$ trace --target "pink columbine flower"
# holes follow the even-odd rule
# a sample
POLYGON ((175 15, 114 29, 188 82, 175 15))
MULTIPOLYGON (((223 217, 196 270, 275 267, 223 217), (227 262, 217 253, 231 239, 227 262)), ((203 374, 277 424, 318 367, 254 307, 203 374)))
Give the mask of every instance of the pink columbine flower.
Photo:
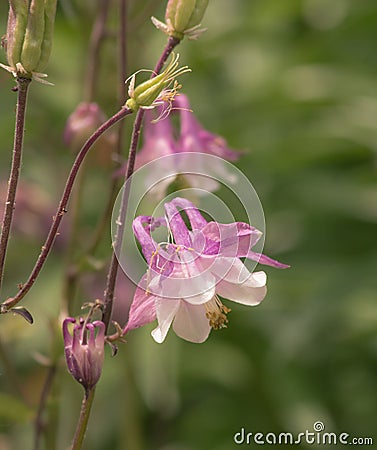
MULTIPOLYGON (((150 180, 145 174, 147 184, 154 185, 151 179, 160 181, 153 189, 154 196, 162 199, 170 183, 180 176, 181 184, 185 187, 191 187, 203 190, 206 192, 218 189, 219 184, 216 180, 217 175, 220 179, 233 184, 237 181, 234 175, 227 168, 224 160, 235 161, 243 154, 235 151, 228 146, 224 138, 209 132, 202 127, 190 109, 190 105, 186 95, 181 94, 176 96, 173 103, 173 110, 179 114, 180 126, 178 138, 176 140, 170 117, 166 117, 166 104, 159 109, 159 116, 166 118, 156 119, 155 111, 145 110, 145 123, 143 137, 143 146, 137 155, 135 168, 138 169, 150 162, 155 161, 160 157, 171 156, 171 158, 161 159, 158 165, 153 165, 153 173, 150 180), (206 155, 216 156, 218 158, 210 158, 206 155)), ((126 164, 114 174, 120 176, 125 174, 126 164)))
MULTIPOLYGON (((206 340, 211 329, 220 329, 226 327, 228 322, 227 314, 231 310, 223 304, 219 296, 244 305, 258 305, 266 296, 266 274, 262 271, 251 273, 239 258, 244 257, 258 260, 262 255, 250 251, 262 234, 259 230, 243 222, 224 224, 206 221, 197 208, 188 199, 176 198, 165 205, 165 218, 154 219, 148 216, 140 216, 134 220, 134 232, 141 245, 143 253, 148 263, 148 269, 138 285, 130 311, 129 319, 125 332, 150 322, 157 318, 158 324, 152 335, 156 342, 163 342, 171 325, 178 336, 189 341, 199 343, 206 340), (170 242, 157 244, 150 234, 156 226, 167 226, 175 242, 170 242), (185 212, 190 222, 190 230, 186 225, 178 208, 185 212)), ((289 267, 263 255, 263 264, 281 268, 289 267)))
POLYGON ((68 317, 63 322, 63 335, 65 347, 65 354, 67 366, 70 373, 79 383, 83 385, 86 390, 93 388, 97 383, 101 375, 104 356, 105 324, 99 320, 92 323, 86 323, 82 317, 77 325, 75 318, 68 317), (70 323, 74 324, 73 331, 72 336, 68 329, 70 323), (96 329, 98 330, 96 336, 96 329))
POLYGON ((213 155, 230 161, 234 161, 238 160, 242 153, 235 151, 229 147, 226 141, 223 137, 214 134, 204 129, 191 110, 190 104, 187 95, 181 94, 174 99, 174 108, 178 110, 180 117, 180 134, 178 142, 179 152, 199 152, 213 155))

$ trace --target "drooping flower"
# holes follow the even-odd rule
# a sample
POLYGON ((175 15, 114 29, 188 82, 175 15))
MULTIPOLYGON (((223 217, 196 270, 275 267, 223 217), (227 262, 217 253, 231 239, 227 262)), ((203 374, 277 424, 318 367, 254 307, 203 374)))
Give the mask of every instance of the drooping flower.
POLYGON ((77 325, 75 318, 68 317, 63 322, 63 335, 65 347, 65 354, 67 367, 72 376, 87 390, 93 388, 97 383, 101 375, 104 356, 105 324, 99 320, 92 323, 86 323, 82 317, 77 325), (68 329, 70 323, 74 324, 73 329, 73 334, 71 335, 68 329), (98 330, 96 335, 96 329, 98 330))
POLYGON ((179 95, 174 102, 174 107, 179 112, 180 120, 180 133, 177 144, 177 147, 182 155, 180 159, 180 168, 183 172, 190 166, 190 173, 185 174, 185 178, 192 187, 202 189, 206 191, 214 191, 219 188, 219 184, 215 176, 202 177, 195 174, 209 174, 216 175, 225 181, 231 184, 235 184, 237 180, 234 174, 229 171, 224 160, 233 161, 238 160, 242 153, 235 151, 229 147, 225 139, 204 129, 190 109, 190 104, 186 95, 179 95), (219 158, 209 158, 205 155, 211 155, 219 158))
MULTIPOLYGON (((266 274, 262 271, 251 273, 239 258, 243 257, 257 259, 256 255, 251 250, 263 233, 242 221, 224 225, 217 222, 207 222, 196 207, 188 199, 176 198, 165 205, 165 219, 154 219, 148 216, 140 216, 134 220, 134 231, 148 264, 147 272, 140 281, 131 306, 129 320, 125 332, 150 322, 157 318, 158 324, 152 335, 156 342, 163 342, 171 325, 176 333, 182 338, 192 342, 204 342, 212 329, 220 329, 226 327, 228 322, 227 313, 231 310, 223 304, 219 296, 244 305, 258 305, 266 296, 266 274), (153 227, 166 225, 174 241, 157 244, 150 235, 153 227), (178 208, 186 214, 190 223, 191 229, 187 227, 178 208)), ((264 256, 262 263, 283 269, 287 266, 264 256)))
POLYGON ((181 94, 174 99, 174 107, 178 110, 180 117, 180 136, 178 142, 178 146, 181 152, 198 152, 210 154, 231 161, 237 161, 241 155, 241 153, 234 150, 229 147, 225 139, 206 130, 202 126, 191 111, 191 107, 187 95, 181 94))
MULTIPOLYGON (((162 105, 158 113, 164 119, 154 120, 157 116, 151 111, 145 111, 145 123, 143 135, 143 145, 136 157, 136 169, 158 160, 158 164, 151 164, 149 171, 144 174, 145 181, 147 189, 153 186, 152 193, 157 198, 163 198, 169 185, 174 182, 178 184, 180 188, 196 188, 199 195, 201 191, 214 191, 219 188, 219 180, 232 184, 236 183, 237 179, 234 173, 227 167, 229 166, 225 160, 236 161, 243 153, 235 151, 228 146, 225 139, 206 130, 202 127, 190 109, 190 105, 186 95, 180 94, 173 102, 173 111, 179 113, 180 126, 178 139, 175 139, 175 133, 170 118, 164 116, 168 105, 162 105)), ((126 168, 126 164, 114 174, 118 176, 124 175, 126 168)))

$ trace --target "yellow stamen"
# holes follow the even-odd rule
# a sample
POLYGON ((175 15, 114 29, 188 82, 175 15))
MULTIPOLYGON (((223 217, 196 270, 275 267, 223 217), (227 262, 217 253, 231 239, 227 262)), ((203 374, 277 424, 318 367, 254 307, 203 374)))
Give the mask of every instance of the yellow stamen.
POLYGON ((231 312, 231 309, 225 306, 216 294, 210 301, 205 304, 206 312, 206 317, 208 318, 210 326, 215 330, 226 328, 229 322, 227 316, 228 313, 231 312))

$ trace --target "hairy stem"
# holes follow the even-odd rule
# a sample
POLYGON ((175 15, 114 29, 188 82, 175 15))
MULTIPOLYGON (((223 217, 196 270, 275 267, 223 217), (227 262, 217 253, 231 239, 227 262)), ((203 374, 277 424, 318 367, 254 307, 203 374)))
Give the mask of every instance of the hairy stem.
MULTIPOLYGON (((102 320, 105 324, 107 330, 110 322, 116 282, 119 264, 116 255, 121 247, 124 231, 124 225, 128 203, 128 199, 130 184, 123 191, 120 210, 113 245, 113 251, 110 265, 107 277, 107 282, 104 294, 104 306, 102 320)), ((136 155, 141 129, 144 113, 143 109, 139 109, 136 116, 133 129, 129 151, 128 160, 125 178, 125 183, 132 175, 134 170, 136 155)), ((167 60, 174 48, 178 45, 180 41, 173 37, 169 37, 168 41, 152 73, 151 79, 158 74, 167 60)))
POLYGON ((94 386, 92 389, 85 390, 84 398, 83 399, 80 414, 72 444, 71 450, 81 450, 86 431, 89 417, 94 398, 95 392, 94 386))
POLYGON ((5 203, 4 214, 1 228, 0 245, 0 289, 1 287, 3 278, 6 255, 13 217, 13 213, 15 208, 15 203, 17 188, 19 177, 22 158, 23 141, 28 88, 32 79, 18 77, 17 80, 17 89, 18 95, 16 112, 16 116, 14 140, 12 164, 9 178, 7 195, 5 203))
POLYGON ((6 313, 13 307, 26 295, 33 285, 37 278, 48 256, 58 232, 61 221, 64 215, 67 211, 67 206, 72 190, 75 181, 81 166, 88 152, 99 137, 112 126, 126 116, 132 113, 132 110, 125 108, 121 108, 118 112, 109 119, 95 131, 82 147, 76 158, 69 175, 56 213, 49 232, 40 254, 26 283, 21 286, 19 291, 15 296, 8 299, 0 306, 0 313, 6 313))

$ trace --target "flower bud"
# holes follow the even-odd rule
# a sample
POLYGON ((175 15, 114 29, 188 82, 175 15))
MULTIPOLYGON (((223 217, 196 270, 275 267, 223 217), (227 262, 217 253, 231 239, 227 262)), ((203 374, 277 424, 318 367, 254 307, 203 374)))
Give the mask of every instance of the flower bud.
POLYGON ((11 72, 15 76, 33 77, 39 79, 41 76, 40 72, 44 70, 46 66, 51 52, 57 0, 10 0, 6 39, 8 67, 2 65, 2 67, 11 72))
MULTIPOLYGON (((88 138, 105 122, 107 118, 97 103, 91 103, 81 102, 76 108, 68 117, 64 131, 63 140, 66 146, 75 153, 79 151, 88 138)), ((112 161, 112 156, 116 145, 117 137, 113 130, 107 130, 95 143, 93 147, 95 151, 92 152, 88 160, 93 166, 110 166, 112 161)))
POLYGON ((63 322, 63 335, 65 347, 65 356, 68 369, 72 376, 87 390, 93 388, 97 383, 101 375, 102 368, 104 357, 104 349, 105 327, 104 323, 100 321, 96 321, 92 323, 85 323, 84 319, 80 319, 79 325, 74 318, 68 317, 63 322), (74 324, 73 331, 73 335, 67 330, 70 323, 74 324), (98 329, 97 335, 95 335, 97 327, 98 329))
POLYGON ((203 17, 209 0, 169 0, 166 9, 165 18, 166 24, 163 23, 152 17, 152 21, 156 27, 162 30, 167 34, 177 39, 182 40, 186 34, 189 39, 195 39, 206 29, 199 29, 203 17))
POLYGON ((10 4, 8 18, 6 38, 7 58, 8 64, 13 68, 15 68, 17 63, 21 61, 21 56, 22 46, 24 39, 27 22, 28 12, 28 0, 10 0, 10 4))
POLYGON ((191 71, 187 66, 178 68, 178 63, 179 55, 174 55, 173 53, 171 61, 162 73, 142 83, 135 88, 135 80, 136 74, 132 75, 128 92, 130 98, 127 100, 126 105, 131 110, 136 111, 140 108, 153 108, 162 101, 172 101, 178 90, 181 87, 175 79, 175 78, 184 73, 191 71), (169 85, 174 82, 173 89, 168 90, 169 85))

